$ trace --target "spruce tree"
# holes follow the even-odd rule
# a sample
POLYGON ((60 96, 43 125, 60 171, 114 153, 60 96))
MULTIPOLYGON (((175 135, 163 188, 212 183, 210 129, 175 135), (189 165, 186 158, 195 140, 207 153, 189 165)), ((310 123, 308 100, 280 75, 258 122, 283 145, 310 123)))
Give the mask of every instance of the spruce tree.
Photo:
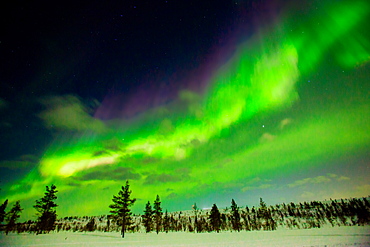
POLYGON ((231 206, 231 221, 233 230, 240 231, 241 227, 240 218, 239 210, 237 205, 234 200, 235 199, 232 199, 231 206))
POLYGON ((32 206, 37 210, 38 219, 36 225, 37 233, 43 233, 51 231, 55 229, 55 222, 57 218, 56 209, 55 209, 58 205, 54 202, 57 198, 56 194, 58 191, 56 190, 56 186, 52 184, 50 188, 46 185, 46 191, 44 197, 39 200, 36 200, 36 205, 32 206))
POLYGON ((163 230, 167 233, 168 233, 170 226, 170 218, 169 218, 167 210, 166 210, 163 220, 163 230))
POLYGON ((260 207, 257 212, 259 217, 257 217, 261 219, 262 227, 263 225, 263 230, 268 230, 269 228, 269 220, 268 216, 266 203, 264 202, 262 198, 260 198, 260 207))
POLYGON ((210 223, 211 226, 213 231, 219 232, 220 231, 221 221, 221 215, 216 204, 213 204, 209 217, 210 223))
POLYGON ((7 222, 6 229, 6 235, 8 235, 8 232, 15 230, 17 220, 20 216, 21 211, 23 210, 20 205, 20 201, 16 201, 16 202, 9 212, 7 213, 6 218, 7 222))
POLYGON ((195 217, 194 222, 194 229, 196 232, 200 232, 201 230, 200 222, 198 220, 198 215, 199 209, 196 203, 193 203, 195 204, 191 207, 193 208, 195 217))
POLYGON ((151 205, 149 200, 145 207, 144 215, 142 215, 143 223, 144 226, 146 230, 146 233, 148 233, 152 231, 153 229, 153 211, 151 205))
POLYGON ((85 227, 85 231, 87 231, 91 232, 96 230, 96 226, 95 219, 93 216, 86 225, 85 227))
POLYGON ((122 238, 124 238, 125 232, 128 227, 132 224, 131 217, 132 213, 130 207, 135 203, 136 199, 136 198, 131 199, 131 196, 130 198, 132 192, 129 188, 129 183, 130 182, 126 181, 126 185, 121 187, 123 188, 118 192, 118 196, 113 196, 113 200, 112 198, 113 203, 109 206, 112 210, 110 212, 112 215, 117 221, 121 226, 121 232, 122 238))
POLYGON ((6 215, 5 210, 7 206, 8 202, 8 199, 6 199, 2 205, 0 207, 0 225, 4 220, 6 215))
POLYGON ((156 233, 158 234, 161 229, 162 225, 162 217, 163 211, 162 213, 161 203, 159 195, 157 195, 156 200, 154 202, 154 212, 153 210, 154 216, 154 220, 156 233))
MULTIPOLYGON (((273 218, 271 212, 267 207, 265 202, 264 202, 262 198, 260 198, 260 208, 259 210, 260 214, 260 218, 264 219, 265 221, 263 225, 264 230, 276 230, 276 223, 273 218)), ((302 216, 298 215, 298 219, 299 218, 302 216)), ((297 212, 299 212, 299 209, 297 209, 297 212)))

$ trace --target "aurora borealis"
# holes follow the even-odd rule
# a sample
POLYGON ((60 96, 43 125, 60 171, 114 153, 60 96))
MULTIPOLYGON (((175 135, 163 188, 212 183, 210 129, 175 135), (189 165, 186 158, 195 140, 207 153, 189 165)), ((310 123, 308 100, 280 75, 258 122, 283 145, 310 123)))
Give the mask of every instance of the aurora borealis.
MULTIPOLYGON (((107 214, 111 198, 128 178, 135 198, 139 198, 134 210, 141 214, 145 203, 160 194, 164 208, 171 210, 188 210, 195 201, 200 207, 209 208, 214 202, 225 208, 233 197, 240 205, 254 205, 261 196, 270 204, 283 202, 366 196, 370 194, 369 167, 370 125, 369 95, 370 37, 367 24, 370 16, 370 4, 365 1, 314 1, 300 5, 275 1, 255 1, 259 7, 253 10, 248 1, 236 1, 232 4, 251 10, 238 16, 244 20, 240 26, 254 23, 255 27, 248 33, 231 38, 232 34, 218 34, 229 43, 212 47, 215 54, 220 54, 217 61, 203 59, 188 70, 180 70, 152 79, 139 78, 139 86, 123 81, 105 90, 105 95, 98 99, 89 94, 89 85, 82 90, 48 91, 33 98, 32 116, 43 124, 34 133, 50 133, 49 139, 43 145, 30 141, 29 145, 39 145, 39 152, 2 156, 0 167, 9 178, 1 178, 1 200, 8 198, 11 203, 19 199, 25 209, 24 219, 33 218, 33 202, 41 196, 46 185, 56 184, 58 188, 58 215, 90 215, 107 214), (276 9, 276 13, 270 13, 265 9, 276 9), (247 14, 254 11, 255 19, 247 14)), ((1 94, 0 109, 5 117, 1 125, 4 133, 15 127, 10 124, 11 112, 16 102, 1 94)), ((57 73, 77 65, 71 61, 58 70, 58 63, 54 66, 57 73)), ((147 49, 156 49, 155 46, 142 47, 142 54, 147 49)), ((176 54, 183 63, 184 51, 176 54)), ((101 69, 98 74, 108 73, 109 69, 101 69)), ((200 57, 215 56, 199 53, 200 57)), ((184 63, 191 64, 196 62, 190 59, 184 63)))

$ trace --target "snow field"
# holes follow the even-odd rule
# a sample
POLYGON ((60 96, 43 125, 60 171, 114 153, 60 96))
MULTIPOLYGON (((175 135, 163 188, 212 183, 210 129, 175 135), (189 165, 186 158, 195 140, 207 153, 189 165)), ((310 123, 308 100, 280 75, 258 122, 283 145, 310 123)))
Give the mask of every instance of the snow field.
POLYGON ((86 233, 78 232, 63 232, 37 235, 25 233, 19 234, 10 233, 7 237, 3 232, 0 236, 0 246, 102 246, 106 247, 111 246, 215 246, 219 247, 224 246, 250 246, 254 247, 261 246, 312 246, 316 247, 331 246, 355 246, 359 247, 370 246, 370 226, 343 226, 330 228, 291 230, 263 231, 240 232, 200 233, 177 232, 163 233, 157 234, 153 232, 148 234, 144 233, 126 233, 126 237, 123 240, 118 232, 90 232, 86 233))

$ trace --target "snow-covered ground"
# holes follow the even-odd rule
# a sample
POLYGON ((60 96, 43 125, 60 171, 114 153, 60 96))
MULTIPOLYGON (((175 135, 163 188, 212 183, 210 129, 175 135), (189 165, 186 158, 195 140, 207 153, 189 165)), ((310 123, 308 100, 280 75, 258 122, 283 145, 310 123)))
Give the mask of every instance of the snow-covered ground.
POLYGON ((102 246, 106 247, 111 246, 316 246, 370 246, 370 226, 343 226, 341 227, 314 229, 296 230, 280 230, 268 232, 266 231, 206 233, 191 233, 185 232, 161 233, 157 235, 156 233, 127 233, 124 239, 120 238, 119 233, 107 233, 99 232, 83 233, 63 232, 39 235, 30 234, 24 233, 20 235, 12 233, 7 236, 2 233, 0 236, 0 246, 102 246))

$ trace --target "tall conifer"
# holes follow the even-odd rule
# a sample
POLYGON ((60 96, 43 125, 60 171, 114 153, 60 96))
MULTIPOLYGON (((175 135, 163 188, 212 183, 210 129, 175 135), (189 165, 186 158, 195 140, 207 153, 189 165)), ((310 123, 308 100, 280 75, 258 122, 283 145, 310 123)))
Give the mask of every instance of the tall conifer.
POLYGON ((16 202, 9 212, 8 212, 6 216, 7 222, 6 231, 6 235, 8 235, 8 232, 15 230, 17 220, 20 216, 21 211, 23 210, 20 205, 20 201, 16 201, 16 202))
POLYGON ((136 199, 136 198, 131 199, 131 196, 130 198, 132 192, 129 188, 129 183, 130 182, 126 181, 126 185, 122 187, 118 194, 118 196, 113 196, 113 200, 112 198, 113 203, 109 206, 112 210, 110 212, 112 215, 117 221, 121 226, 121 232, 122 238, 124 238, 126 229, 132 224, 131 216, 132 214, 130 207, 135 203, 136 199))
POLYGON ((156 233, 158 234, 162 227, 162 219, 163 211, 162 213, 161 203, 159 195, 157 195, 156 200, 154 202, 154 212, 153 210, 154 216, 154 220, 156 233))
POLYGON ((168 233, 170 226, 170 218, 169 218, 167 210, 166 210, 165 214, 163 218, 163 230, 167 233, 168 233))
POLYGON ((0 223, 2 223, 4 221, 6 213, 5 214, 5 210, 6 208, 8 203, 8 199, 6 199, 2 205, 0 207, 0 223))
POLYGON ((217 231, 218 232, 220 231, 221 221, 221 215, 216 204, 213 204, 209 217, 210 223, 211 226, 213 231, 217 231))
POLYGON ((55 222, 57 218, 56 209, 58 205, 54 202, 57 198, 56 194, 58 191, 56 190, 56 186, 52 184, 50 188, 46 185, 46 191, 44 197, 39 200, 36 200, 36 205, 32 206, 37 210, 38 219, 36 225, 38 235, 39 233, 43 233, 51 231, 55 229, 55 222))
POLYGON ((231 206, 231 221, 233 230, 240 231, 241 227, 240 218, 239 210, 237 205, 234 200, 235 199, 232 199, 231 206))
POLYGON ((148 201, 145 208, 144 215, 142 215, 143 223, 144 226, 146 230, 146 233, 148 233, 152 231, 153 229, 153 210, 151 206, 150 201, 148 201))

